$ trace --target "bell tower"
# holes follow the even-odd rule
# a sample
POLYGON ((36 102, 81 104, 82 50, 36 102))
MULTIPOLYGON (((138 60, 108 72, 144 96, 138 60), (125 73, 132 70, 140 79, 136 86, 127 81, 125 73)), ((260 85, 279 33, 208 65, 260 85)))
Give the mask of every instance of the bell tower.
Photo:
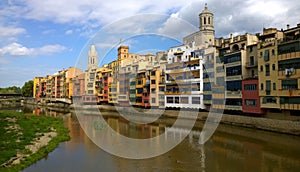
POLYGON ((199 29, 202 33, 204 37, 205 42, 211 44, 215 43, 214 42, 214 36, 215 32, 214 27, 214 16, 212 12, 208 10, 207 3, 205 3, 205 6, 201 13, 199 15, 200 24, 199 29))
POLYGON ((97 52, 94 44, 92 44, 88 53, 88 69, 94 69, 98 68, 98 54, 97 52))

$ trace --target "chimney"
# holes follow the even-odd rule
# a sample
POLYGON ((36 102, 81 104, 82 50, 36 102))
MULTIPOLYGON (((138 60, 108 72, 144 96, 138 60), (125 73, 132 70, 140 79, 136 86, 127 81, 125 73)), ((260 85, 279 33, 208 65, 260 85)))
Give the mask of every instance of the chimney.
POLYGON ((290 25, 288 23, 287 25, 287 29, 290 29, 290 25))
POLYGON ((298 22, 297 27, 300 27, 300 23, 299 24, 298 22))

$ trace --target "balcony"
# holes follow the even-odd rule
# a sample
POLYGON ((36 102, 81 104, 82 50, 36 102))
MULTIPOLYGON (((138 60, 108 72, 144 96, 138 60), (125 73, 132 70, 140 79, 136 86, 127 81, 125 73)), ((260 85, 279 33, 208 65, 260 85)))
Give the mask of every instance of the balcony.
POLYGON ((289 78, 290 79, 295 78, 299 78, 300 73, 300 69, 294 69, 293 73, 287 73, 286 70, 280 71, 278 71, 278 79, 285 79, 289 78))
POLYGON ((118 99, 118 101, 128 101, 128 96, 125 94, 119 94, 118 99))
POLYGON ((300 52, 293 52, 289 53, 278 55, 278 61, 290 59, 299 58, 300 56, 300 52))
POLYGON ((257 61, 253 62, 246 62, 246 66, 244 67, 249 68, 253 68, 258 66, 258 65, 257 61))
POLYGON ((210 100, 203 100, 203 103, 206 104, 212 104, 212 101, 210 100))
POLYGON ((280 107, 281 109, 288 110, 300 110, 300 104, 281 104, 280 107))
POLYGON ((242 80, 242 76, 240 75, 236 75, 234 76, 228 76, 226 77, 226 81, 231 81, 238 80, 242 80))
POLYGON ((285 90, 279 89, 277 92, 278 96, 283 96, 287 97, 294 96, 300 96, 300 89, 290 90, 285 90))
POLYGON ((243 80, 251 80, 258 79, 258 74, 256 73, 253 75, 243 75, 243 80))
POLYGON ((242 98, 242 91, 226 91, 226 98, 242 98))
POLYGON ((225 105, 225 109, 228 110, 242 111, 242 106, 230 105, 225 105))
POLYGON ((263 108, 274 109, 279 109, 280 108, 280 104, 274 103, 261 103, 261 106, 259 107, 263 108))

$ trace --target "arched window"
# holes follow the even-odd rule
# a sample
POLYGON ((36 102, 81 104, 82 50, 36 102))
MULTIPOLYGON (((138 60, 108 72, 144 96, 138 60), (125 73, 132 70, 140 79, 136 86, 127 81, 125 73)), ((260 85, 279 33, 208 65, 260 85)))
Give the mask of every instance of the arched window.
POLYGON ((206 17, 204 17, 204 24, 206 24, 206 17))
POLYGON ((236 44, 232 47, 232 51, 239 51, 239 46, 236 44))
POLYGON ((208 18, 208 24, 212 23, 211 22, 211 18, 209 16, 208 18))

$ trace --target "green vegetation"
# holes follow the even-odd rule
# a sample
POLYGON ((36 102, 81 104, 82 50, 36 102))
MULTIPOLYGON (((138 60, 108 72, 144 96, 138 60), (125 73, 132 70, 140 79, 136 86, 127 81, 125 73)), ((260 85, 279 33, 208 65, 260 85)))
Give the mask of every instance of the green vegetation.
POLYGON ((61 142, 69 140, 68 130, 64 127, 62 118, 56 118, 44 116, 38 116, 31 114, 25 114, 21 112, 11 111, 0 111, 0 151, 0 171, 18 171, 32 164, 38 160, 46 156, 50 152, 54 150, 58 145, 61 142), (50 142, 45 146, 40 148, 37 152, 33 154, 26 146, 33 144, 34 141, 46 133, 53 132, 54 130, 57 134, 57 136, 52 138, 50 142), (30 155, 24 157, 19 164, 12 165, 7 167, 1 166, 12 158, 17 156, 17 154, 30 155))
POLYGON ((21 94, 21 88, 20 87, 12 86, 13 87, 1 88, 0 89, 0 94, 21 94))
POLYGON ((31 80, 27 82, 26 81, 22 88, 22 95, 26 97, 33 97, 33 81, 31 80))

